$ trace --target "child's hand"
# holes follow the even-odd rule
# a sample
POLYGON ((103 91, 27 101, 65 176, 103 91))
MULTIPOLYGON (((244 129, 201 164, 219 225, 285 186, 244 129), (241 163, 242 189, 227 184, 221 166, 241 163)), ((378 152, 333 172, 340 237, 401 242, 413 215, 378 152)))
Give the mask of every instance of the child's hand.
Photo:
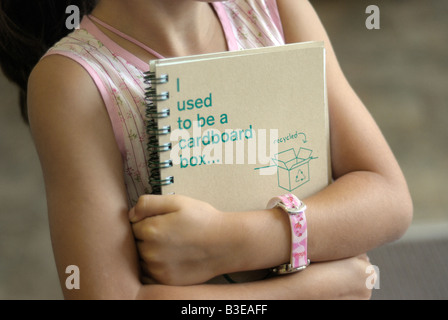
POLYGON ((216 209, 207 203, 183 196, 177 195, 166 195, 162 196, 148 195, 140 198, 138 204, 129 213, 140 256, 142 260, 142 269, 147 275, 158 282, 170 285, 188 285, 202 283, 220 274, 220 267, 225 262, 221 261, 225 255, 224 251, 229 249, 229 240, 230 234, 226 234, 224 219, 226 215, 216 209))
POLYGON ((367 300, 371 298, 372 288, 367 284, 369 275, 370 277, 372 272, 367 272, 371 265, 366 254, 360 256, 327 262, 312 263, 308 268, 301 272, 286 276, 276 277, 277 281, 287 280, 285 285, 283 285, 283 290, 291 292, 291 299, 295 299, 342 300, 367 300), (308 282, 313 290, 307 291, 305 297, 300 295, 300 291, 303 286, 307 287, 308 282))

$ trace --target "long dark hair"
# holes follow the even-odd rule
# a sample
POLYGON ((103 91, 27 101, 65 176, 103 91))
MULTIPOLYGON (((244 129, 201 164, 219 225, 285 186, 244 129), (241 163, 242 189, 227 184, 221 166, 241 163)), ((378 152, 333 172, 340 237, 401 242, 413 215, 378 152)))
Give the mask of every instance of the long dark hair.
POLYGON ((80 10, 81 16, 91 11, 98 0, 0 0, 0 67, 7 78, 18 86, 20 90, 19 94, 21 114, 25 122, 28 123, 27 104, 27 84, 30 73, 39 60, 46 52, 51 47, 59 40, 71 32, 66 26, 66 21, 68 17, 66 10, 69 5, 76 5, 80 10))

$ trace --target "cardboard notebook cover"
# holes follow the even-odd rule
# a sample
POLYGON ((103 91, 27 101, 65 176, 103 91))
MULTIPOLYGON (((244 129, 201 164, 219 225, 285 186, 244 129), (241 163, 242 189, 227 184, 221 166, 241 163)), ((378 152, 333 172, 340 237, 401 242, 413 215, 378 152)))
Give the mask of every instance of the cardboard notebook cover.
POLYGON ((159 170, 162 178, 173 177, 173 183, 162 187, 162 194, 176 193, 207 201, 219 209, 227 211, 238 211, 262 209, 271 197, 285 193, 292 192, 300 198, 305 198, 327 186, 331 178, 329 140, 329 126, 325 79, 325 54, 323 44, 319 42, 311 42, 233 52, 151 61, 150 68, 157 78, 168 75, 168 83, 152 85, 158 94, 169 93, 168 100, 155 102, 159 111, 169 109, 169 117, 157 119, 159 128, 170 126, 170 133, 159 137, 159 145, 171 143, 171 150, 159 153, 161 162, 171 160, 174 166, 159 170))
POLYGON ((325 188, 331 182, 331 173, 329 139, 329 119, 326 92, 325 69, 325 50, 322 42, 309 42, 280 46, 179 58, 155 60, 150 62, 150 70, 153 74, 152 93, 148 95, 159 113, 157 117, 158 143, 161 147, 170 144, 170 150, 159 149, 157 162, 166 163, 171 162, 172 166, 160 169, 160 179, 172 179, 168 184, 161 187, 161 194, 176 193, 203 200, 224 211, 239 211, 263 209, 272 197, 292 192, 302 199, 325 188))

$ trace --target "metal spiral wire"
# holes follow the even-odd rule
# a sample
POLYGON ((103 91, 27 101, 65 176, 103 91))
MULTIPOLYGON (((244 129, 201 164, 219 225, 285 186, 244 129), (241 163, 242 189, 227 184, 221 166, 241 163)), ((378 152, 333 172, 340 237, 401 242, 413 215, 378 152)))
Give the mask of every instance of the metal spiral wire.
POLYGON ((170 115, 170 110, 166 109, 158 110, 157 103, 163 101, 167 101, 169 98, 169 92, 164 92, 158 93, 156 87, 160 84, 166 84, 169 80, 168 75, 162 75, 158 78, 154 72, 146 72, 144 79, 144 83, 148 85, 145 93, 146 111, 146 131, 148 138, 147 144, 148 158, 147 164, 149 169, 150 174, 149 183, 152 189, 152 194, 161 194, 161 190, 163 186, 174 184, 174 177, 170 176, 166 177, 162 177, 161 170, 173 167, 173 163, 171 160, 161 161, 159 153, 171 151, 172 147, 171 143, 160 144, 159 137, 171 134, 171 127, 167 126, 159 127, 158 120, 169 117, 170 115))

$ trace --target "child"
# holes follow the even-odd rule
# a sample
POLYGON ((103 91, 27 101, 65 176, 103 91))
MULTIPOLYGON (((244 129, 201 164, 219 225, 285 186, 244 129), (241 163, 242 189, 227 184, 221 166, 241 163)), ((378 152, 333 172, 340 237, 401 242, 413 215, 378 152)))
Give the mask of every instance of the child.
POLYGON ((34 35, 31 15, 24 25, 15 26, 22 13, 19 0, 2 1, 1 30, 1 61, 6 74, 17 82, 28 96, 28 105, 22 104, 23 114, 29 121, 42 166, 46 185, 52 243, 65 298, 184 299, 263 299, 368 298, 370 293, 365 284, 368 261, 362 253, 400 237, 410 224, 412 213, 411 199, 401 170, 376 124, 345 79, 323 27, 309 2, 305 0, 239 0, 217 1, 179 0, 150 0, 50 1, 35 3, 47 23, 34 35), (308 256, 313 262, 305 271, 248 283, 228 284, 210 284, 205 282, 220 274, 274 267, 288 261, 291 247, 289 218, 280 208, 248 212, 224 213, 199 200, 180 196, 144 195, 151 192, 148 182, 149 174, 145 160, 144 84, 142 78, 151 59, 282 44, 323 39, 327 50, 327 80, 331 127, 332 167, 335 183, 303 201, 307 204, 308 235, 308 256), (63 5, 76 4, 85 14, 80 28, 57 44, 37 63, 48 47, 61 36, 47 18, 65 16, 63 5), (80 290, 70 290, 65 286, 66 268, 71 265, 79 266, 81 285, 80 290), (142 270, 153 280, 148 284, 141 284, 138 256, 142 258, 142 270))

